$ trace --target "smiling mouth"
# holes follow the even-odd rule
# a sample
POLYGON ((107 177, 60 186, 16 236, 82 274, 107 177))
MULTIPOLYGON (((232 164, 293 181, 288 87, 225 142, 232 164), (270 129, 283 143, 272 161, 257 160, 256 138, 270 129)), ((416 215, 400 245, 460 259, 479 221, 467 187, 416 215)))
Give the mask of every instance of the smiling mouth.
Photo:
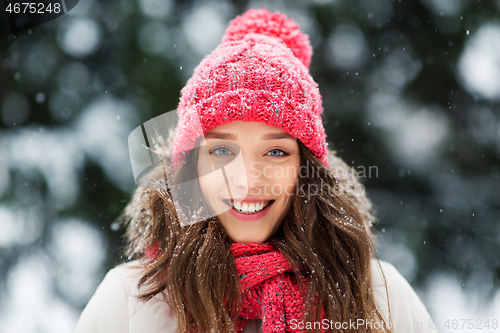
POLYGON ((275 200, 266 201, 258 202, 253 202, 249 203, 245 202, 236 202, 232 200, 229 200, 225 199, 222 201, 228 205, 228 206, 237 211, 244 214, 254 214, 259 212, 265 209, 272 204, 275 200))

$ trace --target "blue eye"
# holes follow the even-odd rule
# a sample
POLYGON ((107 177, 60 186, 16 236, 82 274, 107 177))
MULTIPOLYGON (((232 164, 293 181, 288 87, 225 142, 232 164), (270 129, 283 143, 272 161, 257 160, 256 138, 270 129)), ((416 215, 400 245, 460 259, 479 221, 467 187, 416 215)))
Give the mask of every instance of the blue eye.
POLYGON ((290 155, 282 150, 278 149, 273 149, 268 152, 268 154, 271 156, 276 157, 290 155))
POLYGON ((218 148, 211 149, 209 153, 221 156, 227 156, 233 154, 227 147, 216 147, 218 148))

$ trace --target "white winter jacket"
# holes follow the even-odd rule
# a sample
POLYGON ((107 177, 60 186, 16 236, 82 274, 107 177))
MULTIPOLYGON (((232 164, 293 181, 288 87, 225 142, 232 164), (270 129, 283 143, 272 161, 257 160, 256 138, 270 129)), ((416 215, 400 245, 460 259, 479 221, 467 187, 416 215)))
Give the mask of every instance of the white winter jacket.
MULTIPOLYGON (((82 313, 74 333, 176 333, 177 322, 173 313, 168 305, 159 294, 149 301, 144 303, 136 298, 139 293, 138 287, 139 271, 129 267, 137 262, 132 262, 115 267, 109 271, 82 313)), ((391 264, 381 261, 381 266, 387 281, 393 327, 395 333, 438 333, 433 327, 431 319, 425 307, 409 284, 391 264)), ((372 281, 375 300, 386 321, 388 317, 388 308, 385 287, 378 265, 373 261, 372 281)), ((261 332, 261 320, 247 321, 244 333, 256 333, 261 332)), ((353 323, 337 323, 337 325, 357 325, 353 323)), ((335 325, 335 323, 328 323, 328 325, 335 325)), ((360 322, 358 325, 367 325, 360 322)))

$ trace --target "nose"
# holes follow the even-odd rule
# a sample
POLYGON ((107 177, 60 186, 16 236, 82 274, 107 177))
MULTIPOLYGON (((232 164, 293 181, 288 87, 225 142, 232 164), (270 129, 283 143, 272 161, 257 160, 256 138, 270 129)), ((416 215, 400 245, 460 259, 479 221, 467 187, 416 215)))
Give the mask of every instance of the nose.
POLYGON ((263 176, 260 164, 255 158, 241 154, 231 163, 230 168, 226 168, 227 181, 228 181, 234 193, 241 195, 255 192, 259 188, 264 185, 263 176))

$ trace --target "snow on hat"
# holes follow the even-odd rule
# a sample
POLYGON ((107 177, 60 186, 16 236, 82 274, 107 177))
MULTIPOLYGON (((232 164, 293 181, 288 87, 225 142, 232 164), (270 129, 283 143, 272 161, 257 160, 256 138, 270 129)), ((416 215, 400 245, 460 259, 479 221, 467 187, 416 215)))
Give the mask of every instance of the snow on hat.
POLYGON ((323 111, 321 97, 317 84, 310 75, 308 67, 312 56, 312 50, 308 36, 300 31, 298 25, 279 12, 272 13, 262 8, 249 10, 231 21, 222 39, 222 43, 211 53, 205 57, 195 69, 193 75, 182 90, 179 104, 177 109, 179 118, 173 149, 173 161, 176 166, 195 145, 198 138, 217 126, 235 121, 252 122, 259 122, 282 129, 302 142, 324 165, 328 166, 326 137, 321 116, 323 111), (201 127, 192 125, 200 123, 201 127))

